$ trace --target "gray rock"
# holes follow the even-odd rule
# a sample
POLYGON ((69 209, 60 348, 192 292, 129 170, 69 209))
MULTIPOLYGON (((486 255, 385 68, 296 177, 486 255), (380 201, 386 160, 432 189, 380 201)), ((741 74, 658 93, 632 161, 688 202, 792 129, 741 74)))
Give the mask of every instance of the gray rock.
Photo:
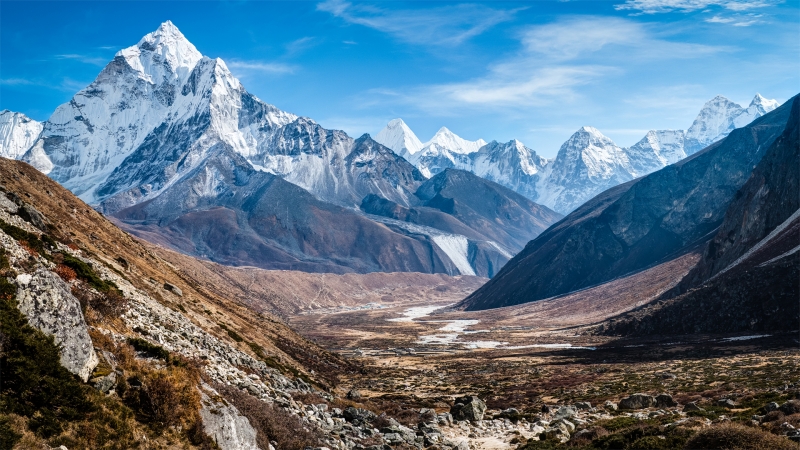
POLYGON ((342 411, 342 416, 349 422, 353 422, 357 421, 362 422, 370 422, 378 416, 376 414, 368 410, 352 407, 348 407, 342 411))
POLYGON ((664 408, 675 407, 679 404, 674 400, 671 395, 664 393, 658 395, 655 399, 655 403, 656 407, 660 408, 664 408))
POLYGON ((48 223, 44 216, 35 208, 31 205, 27 203, 23 203, 20 208, 17 214, 37 228, 43 231, 48 231, 48 223))
POLYGON ((770 402, 763 407, 762 410, 765 414, 779 409, 780 405, 776 402, 770 402))
POLYGON ((584 410, 588 410, 592 409, 592 406, 590 402, 576 402, 574 406, 578 409, 584 410))
POLYGON ((637 393, 630 396, 621 400, 618 405, 620 409, 629 409, 634 410, 647 408, 655 406, 657 400, 652 396, 645 394, 637 393))
POLYGON ((178 296, 182 297, 183 295, 181 289, 169 283, 165 282, 163 287, 164 289, 173 293, 178 296))
POLYGON ((108 375, 94 378, 90 381, 96 389, 103 393, 107 393, 115 387, 117 383, 117 376, 115 372, 112 372, 108 375))
POLYGON ((450 411, 454 419, 458 421, 465 420, 474 421, 478 421, 482 420, 486 409, 486 405, 482 400, 475 396, 465 396, 456 400, 450 411))
POLYGON ((610 401, 606 401, 603 406, 606 410, 612 411, 616 411, 618 409, 618 405, 615 403, 610 401))
POLYGON ((717 407, 718 406, 729 408, 733 408, 736 407, 736 402, 730 399, 721 399, 716 402, 717 407))
POLYGON ((351 389, 351 390, 347 392, 346 397, 347 399, 354 400, 358 400, 362 397, 359 391, 355 389, 351 389))
POLYGON ((684 412, 695 411, 704 411, 704 409, 698 406, 696 402, 691 402, 687 404, 686 404, 683 409, 684 412))
POLYGON ((568 419, 573 417, 577 415, 577 410, 575 407, 567 406, 561 406, 557 411, 553 419, 568 419))
POLYGON ((40 269, 32 275, 24 274, 19 275, 16 280, 18 286, 17 299, 18 307, 27 317, 31 325, 46 334, 54 336, 55 343, 60 346, 61 364, 71 372, 77 375, 86 383, 98 361, 79 302, 71 293, 65 282, 55 274, 45 269, 40 269))
POLYGON ((236 408, 232 405, 214 401, 205 391, 213 392, 217 396, 216 391, 207 386, 202 386, 205 388, 201 392, 201 399, 202 407, 200 412, 205 432, 214 439, 221 450, 259 450, 256 439, 257 434, 246 417, 242 416, 236 408))
POLYGON ((559 422, 555 422, 548 428, 547 428, 543 434, 546 440, 558 441, 560 443, 564 443, 570 440, 570 432, 568 426, 560 421, 559 422))
POLYGON ((10 214, 17 214, 19 207, 13 201, 9 200, 7 196, 3 194, 0 194, 0 209, 7 211, 10 214))
POLYGON ((800 400, 790 400, 780 405, 779 410, 783 412, 784 414, 789 415, 800 413, 800 400))

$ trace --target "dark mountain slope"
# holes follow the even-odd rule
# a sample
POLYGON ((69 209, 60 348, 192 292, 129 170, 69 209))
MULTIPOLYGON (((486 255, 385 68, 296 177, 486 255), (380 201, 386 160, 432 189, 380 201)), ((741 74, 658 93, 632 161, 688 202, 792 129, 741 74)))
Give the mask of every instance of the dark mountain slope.
POLYGON ((800 127, 800 102, 795 102, 785 131, 776 141, 756 168, 748 181, 737 194, 736 198, 726 213, 726 217, 715 236, 709 243, 697 267, 690 272, 673 294, 678 294, 699 285, 732 264, 793 214, 800 208, 800 139, 798 135, 800 127))
POLYGON ((530 200, 523 196, 494 182, 479 177, 469 172, 455 169, 446 169, 421 185, 415 194, 423 206, 435 209, 452 216, 489 239, 506 246, 514 252, 518 251, 533 237, 539 234, 560 218, 559 214, 530 200))
POLYGON ((741 331, 770 332, 796 330, 800 325, 800 225, 800 190, 797 183, 800 178, 800 102, 795 101, 789 121, 784 132, 772 145, 728 209, 723 222, 715 236, 708 244, 698 264, 681 282, 682 295, 670 299, 681 291, 676 289, 659 302, 609 321, 601 330, 610 334, 680 334, 741 331))
POLYGON ((160 242, 191 255, 202 256, 223 264, 256 266, 266 268, 341 273, 347 272, 402 271, 437 273, 450 273, 448 260, 439 256, 440 249, 422 239, 415 239, 395 233, 384 226, 347 209, 320 201, 306 191, 274 175, 254 170, 244 158, 220 143, 205 161, 157 197, 114 214, 132 232, 160 242))
POLYGON ((625 274, 643 269, 667 258, 676 256, 701 243, 721 224, 728 206, 765 152, 786 127, 794 98, 776 110, 733 132, 725 139, 686 159, 647 176, 613 188, 597 196, 532 241, 487 284, 462 302, 460 306, 471 311, 524 303, 554 296, 608 281, 625 274))

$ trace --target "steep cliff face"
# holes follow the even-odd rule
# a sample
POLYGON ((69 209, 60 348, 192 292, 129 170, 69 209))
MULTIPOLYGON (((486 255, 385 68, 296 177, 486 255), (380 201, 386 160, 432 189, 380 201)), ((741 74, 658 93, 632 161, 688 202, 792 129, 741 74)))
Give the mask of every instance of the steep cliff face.
POLYGON ((748 252, 800 208, 800 124, 800 102, 795 102, 785 130, 761 160, 744 186, 737 192, 736 197, 727 211, 722 224, 712 240, 708 244, 699 263, 681 283, 679 292, 687 290, 700 284, 729 267, 748 252))
POLYGON ((729 205, 767 149, 784 132, 795 98, 781 107, 744 128, 735 130, 724 140, 693 156, 647 176, 610 189, 594 198, 532 241, 486 285, 461 303, 462 307, 473 310, 518 304, 558 295, 607 281, 630 272, 637 271, 684 251, 710 238, 710 233, 721 224, 729 205))
POLYGON ((784 132, 776 139, 728 207, 723 221, 713 238, 707 244, 700 260, 675 289, 665 294, 654 304, 611 320, 602 327, 603 332, 611 334, 681 334, 742 331, 765 332, 796 330, 800 319, 800 286, 797 274, 800 269, 800 137, 800 101, 795 100, 784 132))

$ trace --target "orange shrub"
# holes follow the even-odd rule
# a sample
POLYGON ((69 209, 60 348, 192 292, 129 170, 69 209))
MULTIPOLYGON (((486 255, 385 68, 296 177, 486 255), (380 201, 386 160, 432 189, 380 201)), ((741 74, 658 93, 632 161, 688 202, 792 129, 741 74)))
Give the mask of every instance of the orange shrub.
POLYGON ((75 279, 77 276, 76 272, 71 268, 63 264, 59 264, 55 269, 55 273, 65 281, 69 282, 75 279))

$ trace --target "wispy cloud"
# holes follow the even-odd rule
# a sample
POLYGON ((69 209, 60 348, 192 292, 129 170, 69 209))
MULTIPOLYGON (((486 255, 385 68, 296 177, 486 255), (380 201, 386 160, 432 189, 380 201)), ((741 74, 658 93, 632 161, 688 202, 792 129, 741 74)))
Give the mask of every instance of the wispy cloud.
POLYGON ((6 78, 4 79, 0 79, 0 85, 13 86, 32 85, 36 85, 37 83, 28 79, 20 78, 6 78))
POLYGON ((705 9, 714 6, 721 7, 733 11, 744 11, 776 5, 783 2, 783 0, 627 0, 623 3, 615 6, 616 10, 631 10, 638 11, 644 14, 666 13, 675 11, 682 12, 691 12, 705 9))
POLYGON ((491 8, 487 6, 475 4, 450 5, 424 9, 387 9, 372 5, 360 3, 355 4, 339 0, 328 0, 317 5, 317 10, 327 12, 349 23, 365 26, 388 34, 403 41, 415 44, 451 46, 460 44, 470 38, 478 35, 500 23, 512 20, 518 9, 507 10, 491 8))
POLYGON ((732 26, 745 27, 766 22, 762 19, 763 15, 759 14, 748 14, 746 15, 736 14, 727 16, 719 15, 715 15, 705 20, 706 22, 710 23, 731 24, 732 26))
POLYGON ((286 44, 286 50, 289 55, 296 54, 311 48, 317 45, 321 42, 321 39, 313 37, 303 37, 286 44))
POLYGON ((54 55, 54 59, 61 60, 71 60, 79 62, 93 65, 98 66, 104 66, 108 63, 110 59, 105 57, 101 57, 92 55, 78 54, 61 54, 59 55, 54 55))
POLYGON ((296 67, 291 65, 277 62, 254 61, 250 60, 238 60, 234 59, 226 63, 229 69, 240 72, 256 72, 270 74, 285 74, 294 73, 296 67))
POLYGON ((564 19, 550 24, 529 27, 520 34, 521 51, 489 66, 486 75, 461 82, 423 86, 401 92, 394 90, 370 90, 373 96, 413 105, 422 109, 444 115, 458 112, 460 108, 469 107, 519 108, 524 109, 539 106, 562 104, 580 99, 579 88, 631 70, 631 61, 643 62, 655 60, 661 64, 680 59, 696 58, 730 50, 729 48, 671 41, 661 38, 645 24, 626 19, 610 17, 581 17, 564 19))

